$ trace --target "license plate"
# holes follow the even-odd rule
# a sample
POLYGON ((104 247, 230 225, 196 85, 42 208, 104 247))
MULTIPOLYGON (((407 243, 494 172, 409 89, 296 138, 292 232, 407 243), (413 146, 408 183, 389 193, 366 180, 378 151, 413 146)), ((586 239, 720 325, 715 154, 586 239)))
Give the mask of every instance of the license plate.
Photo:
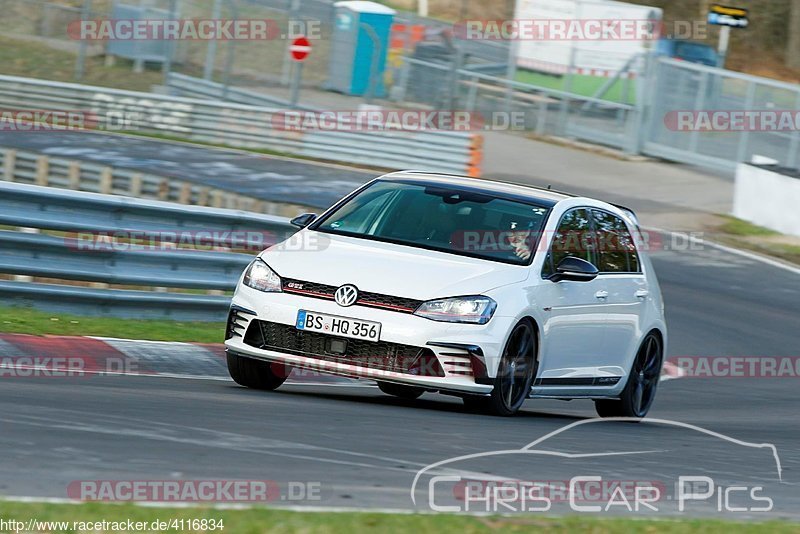
POLYGON ((357 339, 361 339, 371 341, 379 341, 380 337, 381 323, 314 312, 304 310, 300 310, 297 315, 296 328, 299 330, 317 332, 333 335, 357 339))

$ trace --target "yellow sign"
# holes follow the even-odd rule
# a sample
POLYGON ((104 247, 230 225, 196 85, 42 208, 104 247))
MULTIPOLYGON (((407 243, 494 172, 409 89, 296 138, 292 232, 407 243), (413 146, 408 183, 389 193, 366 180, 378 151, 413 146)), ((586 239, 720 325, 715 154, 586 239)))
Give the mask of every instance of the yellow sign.
POLYGON ((717 4, 713 4, 710 9, 710 12, 713 13, 735 17, 747 17, 748 13, 748 9, 741 8, 729 7, 717 4))
POLYGON ((710 9, 707 18, 708 23, 727 27, 746 28, 749 23, 747 15, 748 11, 747 9, 724 6, 717 4, 713 4, 710 9))

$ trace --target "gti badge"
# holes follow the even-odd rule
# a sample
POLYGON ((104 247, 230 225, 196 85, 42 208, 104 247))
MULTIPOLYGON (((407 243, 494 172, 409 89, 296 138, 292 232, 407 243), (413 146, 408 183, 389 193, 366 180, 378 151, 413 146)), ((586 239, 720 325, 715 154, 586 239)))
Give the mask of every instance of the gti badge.
POLYGON ((352 284, 341 285, 335 292, 334 297, 335 302, 341 306, 346 307, 355 304, 358 298, 358 289, 352 284))

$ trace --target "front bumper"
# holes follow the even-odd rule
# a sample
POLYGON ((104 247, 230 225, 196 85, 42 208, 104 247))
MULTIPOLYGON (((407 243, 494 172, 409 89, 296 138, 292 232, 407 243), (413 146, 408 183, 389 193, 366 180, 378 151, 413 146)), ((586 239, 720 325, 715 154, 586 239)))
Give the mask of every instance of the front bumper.
POLYGON ((461 324, 438 322, 406 313, 356 306, 344 308, 328 300, 286 293, 264 293, 240 284, 233 298, 232 309, 239 310, 234 316, 234 326, 225 343, 228 350, 242 356, 280 363, 306 371, 318 372, 419 386, 430 390, 460 393, 486 394, 490 392, 506 336, 513 325, 513 317, 494 316, 486 325, 461 324), (346 357, 331 362, 314 354, 287 353, 275 348, 261 348, 245 341, 245 335, 251 327, 258 328, 254 320, 294 326, 300 309, 378 322, 382 324, 380 341, 429 350, 439 362, 444 376, 422 376, 351 363, 346 357))

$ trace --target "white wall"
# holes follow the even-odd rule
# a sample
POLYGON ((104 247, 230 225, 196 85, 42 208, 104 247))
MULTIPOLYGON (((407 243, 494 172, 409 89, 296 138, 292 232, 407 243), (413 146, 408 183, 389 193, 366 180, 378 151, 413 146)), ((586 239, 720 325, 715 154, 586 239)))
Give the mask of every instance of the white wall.
POLYGON ((733 216, 785 234, 800 236, 800 179, 780 174, 762 167, 755 167, 741 162, 737 167, 734 195, 733 216))

